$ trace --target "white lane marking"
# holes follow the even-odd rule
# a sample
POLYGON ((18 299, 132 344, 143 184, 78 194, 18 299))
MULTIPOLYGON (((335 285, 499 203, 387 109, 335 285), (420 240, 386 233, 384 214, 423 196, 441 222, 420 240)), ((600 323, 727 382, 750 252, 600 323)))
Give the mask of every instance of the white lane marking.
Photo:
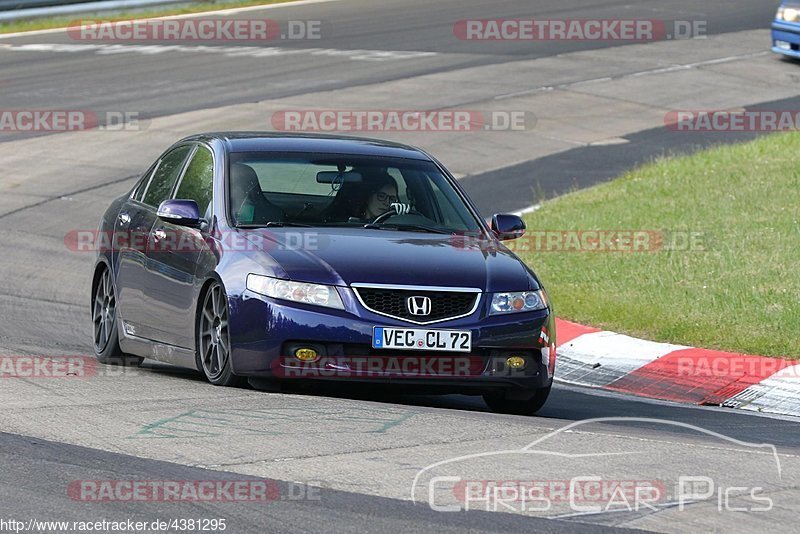
POLYGON ((612 332, 602 331, 582 335, 558 348, 559 379, 564 382, 593 387, 603 387, 655 360, 677 350, 689 348, 685 346, 643 340, 612 332))
MULTIPOLYGON (((234 14, 252 11, 274 9, 286 7, 296 7, 306 5, 342 1, 340 0, 297 0, 295 1, 265 5, 260 5, 217 10, 211 10, 195 13, 175 15, 167 15, 159 17, 143 18, 136 20, 153 20, 180 19, 207 16, 229 15, 234 14)), ((30 36, 43 35, 57 33, 64 33, 68 27, 46 29, 27 31, 3 34, 0 34, 0 39, 5 39, 23 36, 30 36)), ((102 19, 102 17, 93 14, 92 19, 102 19)), ((76 20, 81 20, 80 16, 76 16, 76 20)))
POLYGON ((100 55, 125 54, 155 55, 170 52, 220 54, 230 57, 270 57, 278 55, 296 55, 303 54, 315 56, 329 56, 342 57, 357 61, 389 61, 426 58, 439 55, 435 52, 370 50, 357 49, 349 50, 318 48, 295 49, 275 47, 234 46, 180 45, 98 44, 68 44, 43 43, 16 45, 4 44, 0 46, 4 50, 19 52, 89 53, 90 52, 100 55))
POLYGON ((767 55, 772 53, 769 51, 758 52, 712 59, 699 62, 685 64, 675 65, 668 67, 661 68, 642 71, 623 76, 624 77, 637 77, 652 74, 659 74, 691 69, 706 66, 720 64, 767 55))
POLYGON ((630 142, 629 140, 621 137, 611 137, 613 138, 608 138, 588 143, 588 146, 611 146, 615 145, 626 144, 630 142))
POLYGON ((530 89, 495 96, 493 100, 502 100, 524 96, 540 92, 568 89, 588 85, 623 79, 666 73, 725 63, 769 55, 771 51, 760 51, 760 52, 716 58, 699 62, 683 64, 678 64, 667 67, 652 69, 648 69, 611 77, 602 77, 572 82, 551 86, 542 86, 530 89))
POLYGON ((515 212, 512 212, 513 215, 520 216, 520 217, 526 214, 534 212, 541 208, 541 204, 536 204, 515 212))

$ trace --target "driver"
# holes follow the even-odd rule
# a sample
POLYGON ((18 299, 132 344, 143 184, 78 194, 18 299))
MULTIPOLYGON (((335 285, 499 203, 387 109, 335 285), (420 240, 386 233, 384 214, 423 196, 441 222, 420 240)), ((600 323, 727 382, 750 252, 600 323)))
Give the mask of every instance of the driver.
POLYGON ((357 216, 363 220, 372 221, 382 214, 393 209, 399 215, 408 214, 411 209, 411 205, 399 202, 397 181, 392 176, 384 172, 379 174, 371 176, 364 200, 357 216))

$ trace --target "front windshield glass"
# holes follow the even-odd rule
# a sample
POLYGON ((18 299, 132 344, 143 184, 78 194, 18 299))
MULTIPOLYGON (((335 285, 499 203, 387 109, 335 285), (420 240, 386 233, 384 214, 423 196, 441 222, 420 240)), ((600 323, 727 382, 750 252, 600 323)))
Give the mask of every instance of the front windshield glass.
POLYGON ((231 218, 236 226, 266 226, 293 225, 316 226, 346 226, 450 233, 479 232, 481 227, 448 180, 432 162, 398 158, 377 158, 324 154, 286 154, 245 152, 231 154, 229 170, 229 202, 231 218))

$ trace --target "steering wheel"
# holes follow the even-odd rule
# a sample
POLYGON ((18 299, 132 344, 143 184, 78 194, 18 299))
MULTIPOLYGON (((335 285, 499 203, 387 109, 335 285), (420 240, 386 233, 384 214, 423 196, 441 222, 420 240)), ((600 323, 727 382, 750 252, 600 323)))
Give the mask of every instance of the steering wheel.
MULTIPOLYGON (((370 224, 377 224, 382 222, 398 214, 395 209, 391 209, 377 216, 370 224)), ((418 215, 424 217, 424 215, 415 209, 413 208, 403 215, 418 215)))

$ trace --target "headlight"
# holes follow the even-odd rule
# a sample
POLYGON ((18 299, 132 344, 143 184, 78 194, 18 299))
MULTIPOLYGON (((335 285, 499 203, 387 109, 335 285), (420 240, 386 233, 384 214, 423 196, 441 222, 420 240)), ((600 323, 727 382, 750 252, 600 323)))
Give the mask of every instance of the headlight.
POLYGON ((326 285, 297 282, 253 274, 248 274, 246 286, 248 290, 273 298, 339 309, 344 309, 342 301, 335 287, 326 285))
POLYGON ((777 20, 789 22, 800 22, 800 6, 781 6, 778 10, 776 17, 777 20))
POLYGON ((547 300, 543 290, 537 291, 518 292, 502 293, 497 293, 493 296, 490 314, 498 314, 524 312, 542 310, 547 308, 547 300))

